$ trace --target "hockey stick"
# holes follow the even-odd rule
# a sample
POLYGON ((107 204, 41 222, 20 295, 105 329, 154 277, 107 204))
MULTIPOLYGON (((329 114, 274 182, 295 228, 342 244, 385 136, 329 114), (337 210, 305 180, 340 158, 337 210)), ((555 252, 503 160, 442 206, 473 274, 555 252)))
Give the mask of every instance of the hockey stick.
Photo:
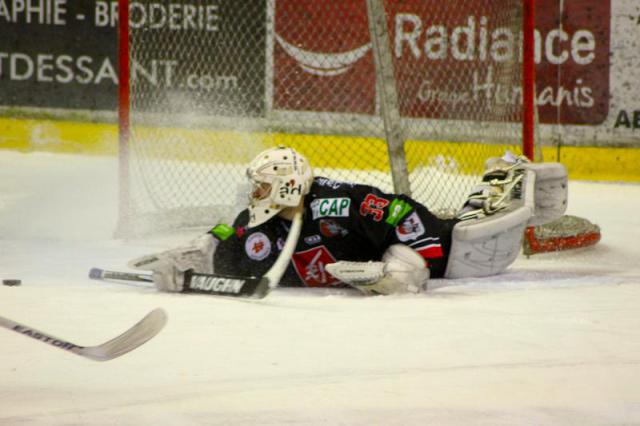
MULTIPOLYGON (((282 250, 276 261, 263 277, 248 277, 217 274, 207 274, 194 272, 190 270, 185 272, 185 280, 182 292, 226 296, 264 298, 273 288, 277 287, 288 266, 298 241, 302 225, 302 211, 298 211, 294 216, 290 230, 282 250)), ((151 274, 132 273, 124 272, 103 270, 99 268, 92 268, 88 276, 93 279, 115 279, 142 282, 152 282, 151 274)))
MULTIPOLYGON (((182 292, 187 293, 196 293, 233 296, 263 298, 268 292, 268 284, 264 282, 258 277, 247 277, 218 274, 214 274, 196 273, 191 270, 185 272, 184 286, 182 292)), ((105 270, 98 268, 92 268, 89 273, 89 278, 97 280, 108 280, 112 279, 132 282, 147 283, 153 283, 152 274, 123 272, 121 271, 105 270)))
POLYGON ((117 337, 102 344, 95 346, 81 346, 51 335, 15 321, 0 316, 0 326, 56 347, 96 361, 107 361, 116 358, 129 352, 137 348, 152 338, 160 332, 167 322, 167 314, 162 308, 155 308, 140 321, 132 327, 117 337))

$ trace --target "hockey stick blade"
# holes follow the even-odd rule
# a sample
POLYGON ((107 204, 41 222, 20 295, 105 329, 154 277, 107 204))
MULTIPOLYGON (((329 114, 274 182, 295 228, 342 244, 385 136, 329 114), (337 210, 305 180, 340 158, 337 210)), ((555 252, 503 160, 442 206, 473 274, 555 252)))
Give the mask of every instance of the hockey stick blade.
POLYGON ((107 280, 111 279, 116 280, 130 281, 147 282, 153 282, 152 276, 151 274, 135 273, 117 271, 107 270, 95 267, 90 269, 89 274, 89 278, 96 280, 107 280))
POLYGON ((64 339, 58 338, 28 326, 0 316, 0 326, 1 326, 55 347, 59 348, 96 361, 107 361, 121 356, 137 348, 148 341, 159 333, 165 325, 167 321, 167 314, 162 308, 156 308, 146 315, 142 320, 120 335, 115 338, 97 346, 81 346, 70 342, 64 339))

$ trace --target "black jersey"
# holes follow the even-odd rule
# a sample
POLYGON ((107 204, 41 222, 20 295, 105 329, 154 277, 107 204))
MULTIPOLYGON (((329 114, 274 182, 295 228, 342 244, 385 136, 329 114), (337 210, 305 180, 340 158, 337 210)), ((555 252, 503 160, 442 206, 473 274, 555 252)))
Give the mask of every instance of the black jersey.
MULTIPOLYGON (((305 210, 301 234, 291 261, 280 283, 284 286, 331 286, 342 284, 325 270, 325 265, 341 260, 356 261, 380 260, 384 252, 390 245, 401 243, 413 248, 426 260, 432 277, 441 277, 444 273, 451 242, 451 231, 457 220, 445 220, 437 218, 425 207, 407 196, 384 193, 375 187, 331 180, 317 176, 304 200, 305 210)), ((260 276, 266 273, 277 258, 285 242, 291 223, 277 216, 254 228, 247 228, 249 214, 246 209, 234 221, 235 234, 220 242, 214 257, 214 269, 216 273, 246 276, 260 276)))

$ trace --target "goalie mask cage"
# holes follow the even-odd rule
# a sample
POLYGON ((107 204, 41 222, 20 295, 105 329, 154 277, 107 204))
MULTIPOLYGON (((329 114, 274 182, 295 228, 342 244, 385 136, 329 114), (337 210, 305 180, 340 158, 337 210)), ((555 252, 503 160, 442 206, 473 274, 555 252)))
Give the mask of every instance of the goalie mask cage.
POLYGON ((536 125, 534 109, 533 0, 477 0, 455 1, 427 0, 181 0, 119 0, 119 43, 120 231, 122 235, 230 221, 246 203, 245 166, 259 152, 274 145, 290 145, 309 158, 316 176, 375 185, 385 191, 407 193, 442 216, 454 214, 482 173, 484 161, 509 149, 533 157, 536 125))

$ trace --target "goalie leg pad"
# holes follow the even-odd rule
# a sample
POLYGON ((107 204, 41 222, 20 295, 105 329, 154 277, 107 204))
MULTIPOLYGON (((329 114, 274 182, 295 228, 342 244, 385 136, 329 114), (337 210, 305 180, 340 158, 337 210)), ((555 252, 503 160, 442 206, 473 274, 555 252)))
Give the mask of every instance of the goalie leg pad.
POLYGON ((516 259, 520 250, 525 228, 533 213, 534 207, 534 192, 535 176, 533 172, 526 170, 516 195, 511 201, 508 208, 492 215, 476 219, 461 221, 454 226, 452 234, 452 243, 444 278, 456 278, 479 277, 494 275, 503 271, 516 259))
POLYGON ((444 278, 456 278, 479 277, 494 275, 503 271, 515 260, 519 253, 524 232, 530 213, 521 208, 515 211, 488 217, 478 221, 464 221, 457 224, 454 228, 451 249, 444 278))
POLYGON ((535 173, 535 208, 533 216, 529 221, 528 226, 536 226, 545 224, 558 219, 563 216, 566 210, 568 201, 568 180, 566 168, 561 163, 530 163, 525 167, 535 173))
POLYGON ((490 215, 505 208, 511 200, 510 199, 512 184, 517 182, 518 170, 524 169, 533 172, 535 176, 534 194, 535 208, 528 224, 530 226, 542 225, 558 219, 564 215, 567 206, 568 192, 568 180, 566 167, 559 163, 531 163, 525 158, 521 156, 516 156, 508 151, 503 157, 497 157, 489 158, 486 162, 482 183, 477 186, 469 197, 458 217, 464 220, 485 215, 490 215))

